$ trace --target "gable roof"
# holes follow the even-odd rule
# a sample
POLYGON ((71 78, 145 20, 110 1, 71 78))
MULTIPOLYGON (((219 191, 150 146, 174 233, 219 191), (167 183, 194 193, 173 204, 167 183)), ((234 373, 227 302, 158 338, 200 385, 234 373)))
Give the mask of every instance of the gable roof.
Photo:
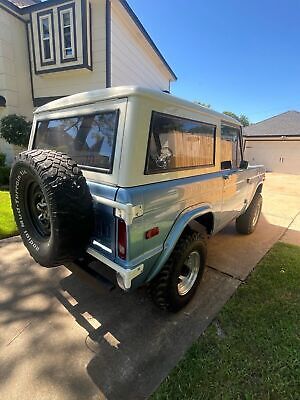
POLYGON ((281 114, 272 117, 249 126, 243 128, 243 135, 247 137, 261 137, 284 136, 300 136, 300 111, 288 111, 281 114))

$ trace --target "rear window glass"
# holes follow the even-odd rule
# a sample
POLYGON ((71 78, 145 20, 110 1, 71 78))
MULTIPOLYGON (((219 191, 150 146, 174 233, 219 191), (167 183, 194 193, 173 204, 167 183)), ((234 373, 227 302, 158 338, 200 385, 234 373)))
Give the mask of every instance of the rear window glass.
POLYGON ((146 173, 155 173, 163 171, 169 171, 181 169, 195 168, 205 166, 212 166, 215 162, 215 138, 216 126, 206 123, 164 114, 153 112, 151 126, 146 169, 146 173))
POLYGON ((78 116, 67 118, 55 119, 40 121, 38 123, 35 137, 34 148, 54 150, 68 154, 76 162, 81 166, 86 167, 100 168, 109 173, 112 171, 114 152, 118 122, 118 111, 109 111, 90 115, 78 116))

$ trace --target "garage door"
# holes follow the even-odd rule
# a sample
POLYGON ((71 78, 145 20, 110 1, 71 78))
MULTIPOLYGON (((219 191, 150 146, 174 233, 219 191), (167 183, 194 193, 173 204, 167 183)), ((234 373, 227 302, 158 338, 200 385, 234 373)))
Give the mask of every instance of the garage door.
POLYGON ((245 159, 249 161, 250 164, 264 164, 268 172, 275 172, 293 174, 300 174, 300 141, 247 141, 245 149, 245 159))

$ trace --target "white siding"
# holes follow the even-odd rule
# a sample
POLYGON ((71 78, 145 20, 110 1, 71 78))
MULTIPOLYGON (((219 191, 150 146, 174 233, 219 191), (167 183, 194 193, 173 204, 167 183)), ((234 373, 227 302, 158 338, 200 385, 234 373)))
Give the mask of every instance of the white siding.
POLYGON ((120 4, 116 1, 112 1, 111 19, 112 37, 111 47, 112 57, 112 86, 129 85, 138 85, 152 88, 154 89, 169 90, 169 81, 170 77, 164 66, 159 58, 126 13, 120 9, 120 4))

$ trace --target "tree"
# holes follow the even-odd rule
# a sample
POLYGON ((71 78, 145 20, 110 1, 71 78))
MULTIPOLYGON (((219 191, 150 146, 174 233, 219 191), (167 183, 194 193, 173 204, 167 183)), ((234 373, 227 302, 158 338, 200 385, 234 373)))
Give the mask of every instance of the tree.
POLYGON ((0 136, 4 138, 8 143, 24 147, 27 147, 29 139, 32 124, 29 120, 28 122, 25 117, 20 115, 15 114, 11 114, 6 116, 1 119, 0 124, 0 136))
POLYGON ((243 126, 249 126, 250 124, 248 117, 245 114, 241 114, 239 118, 240 121, 243 126))
POLYGON ((248 117, 244 114, 240 114, 240 116, 230 111, 224 111, 223 114, 225 114, 235 119, 240 122, 243 126, 249 126, 250 124, 248 117))
POLYGON ((230 111, 224 111, 223 114, 227 115, 237 120, 238 121, 239 121, 239 117, 234 113, 230 111))

